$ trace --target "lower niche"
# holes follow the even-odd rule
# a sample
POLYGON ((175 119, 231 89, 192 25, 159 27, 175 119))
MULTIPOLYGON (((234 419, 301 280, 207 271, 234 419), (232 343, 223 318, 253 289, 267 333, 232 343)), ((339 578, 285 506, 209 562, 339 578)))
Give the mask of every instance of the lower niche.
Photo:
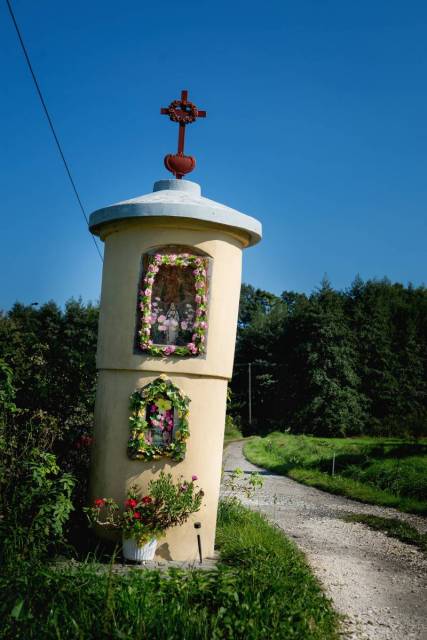
POLYGON ((148 461, 166 457, 179 461, 184 459, 186 451, 186 441, 189 435, 188 418, 189 398, 163 374, 152 382, 132 394, 130 400, 131 415, 129 419, 130 425, 130 435, 128 443, 128 454, 131 459, 148 461))

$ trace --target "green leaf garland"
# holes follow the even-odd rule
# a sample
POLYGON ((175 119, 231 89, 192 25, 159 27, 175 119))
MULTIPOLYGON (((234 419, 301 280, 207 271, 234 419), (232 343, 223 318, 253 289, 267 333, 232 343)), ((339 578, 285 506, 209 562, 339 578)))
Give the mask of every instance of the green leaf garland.
POLYGON ((130 403, 131 415, 129 419, 130 429, 130 437, 128 443, 128 455, 131 459, 147 461, 155 460, 165 456, 177 461, 183 461, 186 451, 186 441, 189 437, 188 416, 190 399, 181 392, 163 373, 162 375, 140 390, 134 392, 130 397, 130 403), (147 406, 160 398, 166 398, 171 401, 177 419, 174 424, 172 442, 163 447, 156 446, 146 437, 151 429, 146 418, 147 406))

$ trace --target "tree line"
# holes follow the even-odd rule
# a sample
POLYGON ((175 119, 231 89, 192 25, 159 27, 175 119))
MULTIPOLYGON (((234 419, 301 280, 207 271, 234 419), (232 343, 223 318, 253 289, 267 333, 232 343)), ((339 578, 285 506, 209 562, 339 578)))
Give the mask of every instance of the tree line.
POLYGON ((388 279, 363 281, 357 277, 346 291, 334 290, 326 277, 311 296, 286 290, 280 296, 246 285, 242 285, 235 364, 230 411, 241 423, 244 433, 265 433, 272 429, 288 429, 292 432, 329 436, 343 436, 360 434, 421 436, 427 434, 427 288, 392 283, 388 279), (249 363, 251 363, 251 424, 249 424, 249 363))
MULTIPOLYGON (((342 436, 360 434, 418 435, 427 434, 427 288, 392 283, 386 279, 362 281, 358 276, 346 291, 334 290, 326 278, 311 295, 285 290, 280 296, 246 285, 242 285, 230 411, 246 433, 264 433, 273 429, 288 429, 293 432, 332 436, 342 436), (251 362, 251 399, 252 419, 249 425, 248 388, 248 366, 251 362)), ((50 420, 56 434, 55 454, 68 466, 75 450, 91 438, 96 380, 95 358, 99 310, 97 306, 72 300, 62 309, 52 301, 39 307, 17 303, 7 312, 0 313, 0 358, 12 373, 16 407, 33 414, 42 412, 44 421, 50 420)), ((0 392, 5 374, 0 372, 0 392)))

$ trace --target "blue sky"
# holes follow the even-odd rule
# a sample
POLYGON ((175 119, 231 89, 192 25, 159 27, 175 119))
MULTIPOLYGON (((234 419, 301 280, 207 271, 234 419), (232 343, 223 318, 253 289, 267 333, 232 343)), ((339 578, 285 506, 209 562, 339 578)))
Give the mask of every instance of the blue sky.
MULTIPOLYGON (((160 3, 73 0, 69 2, 14 0, 13 6, 53 120, 87 212, 150 191, 155 180, 168 177, 162 157, 176 148, 176 126, 158 112, 187 87, 198 107, 207 109, 209 117, 188 128, 186 150, 197 157, 198 166, 190 178, 200 183, 204 194, 260 219, 264 227, 264 241, 244 254, 244 281, 279 294, 284 289, 310 292, 326 272, 336 288, 346 288, 357 273, 366 278, 388 276, 392 281, 426 283, 427 193, 427 2, 326 0, 228 1, 181 3, 164 0, 160 3)), ((0 3, 0 81, 4 92, 0 104, 1 153, 0 158, 1 227, 0 242, 0 308, 8 308, 17 300, 26 302, 54 300, 61 304, 71 296, 96 301, 100 294, 101 264, 73 195, 30 78, 4 2, 0 3)))

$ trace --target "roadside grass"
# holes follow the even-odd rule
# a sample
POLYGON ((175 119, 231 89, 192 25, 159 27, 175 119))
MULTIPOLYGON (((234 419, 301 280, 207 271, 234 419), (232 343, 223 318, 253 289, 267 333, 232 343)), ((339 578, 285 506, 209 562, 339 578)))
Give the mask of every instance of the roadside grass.
POLYGON ((236 427, 232 426, 233 427, 226 427, 224 434, 224 446, 229 443, 233 441, 240 440, 244 438, 240 430, 236 427))
POLYGON ((400 438, 318 438, 310 436, 297 436, 276 432, 264 438, 256 437, 244 445, 244 453, 249 461, 279 474, 288 476, 300 482, 335 494, 342 495, 363 502, 396 508, 402 511, 427 515, 427 443, 425 439, 417 442, 400 438), (331 475, 334 455, 335 454, 335 474, 331 475))
POLYGON ((12 574, 0 574, 0 588, 3 595, 0 600, 1 638, 47 639, 65 640, 81 638, 108 639, 208 640, 227 639, 258 640, 262 638, 304 640, 336 640, 338 636, 338 617, 310 571, 302 555, 280 530, 270 525, 262 515, 250 511, 230 500, 220 504, 217 537, 220 554, 220 562, 216 571, 197 571, 171 570, 167 573, 132 568, 125 572, 101 569, 99 564, 90 561, 76 566, 16 567, 12 574))
POLYGON ((407 523, 394 518, 385 518, 367 514, 349 514, 343 517, 344 521, 349 522, 360 523, 365 525, 374 530, 381 531, 391 537, 396 538, 405 543, 417 546, 427 555, 427 534, 421 533, 416 529, 407 523))
POLYGON ((227 414, 225 419, 224 440, 223 445, 224 447, 231 442, 245 439, 239 427, 238 423, 231 415, 227 414))

